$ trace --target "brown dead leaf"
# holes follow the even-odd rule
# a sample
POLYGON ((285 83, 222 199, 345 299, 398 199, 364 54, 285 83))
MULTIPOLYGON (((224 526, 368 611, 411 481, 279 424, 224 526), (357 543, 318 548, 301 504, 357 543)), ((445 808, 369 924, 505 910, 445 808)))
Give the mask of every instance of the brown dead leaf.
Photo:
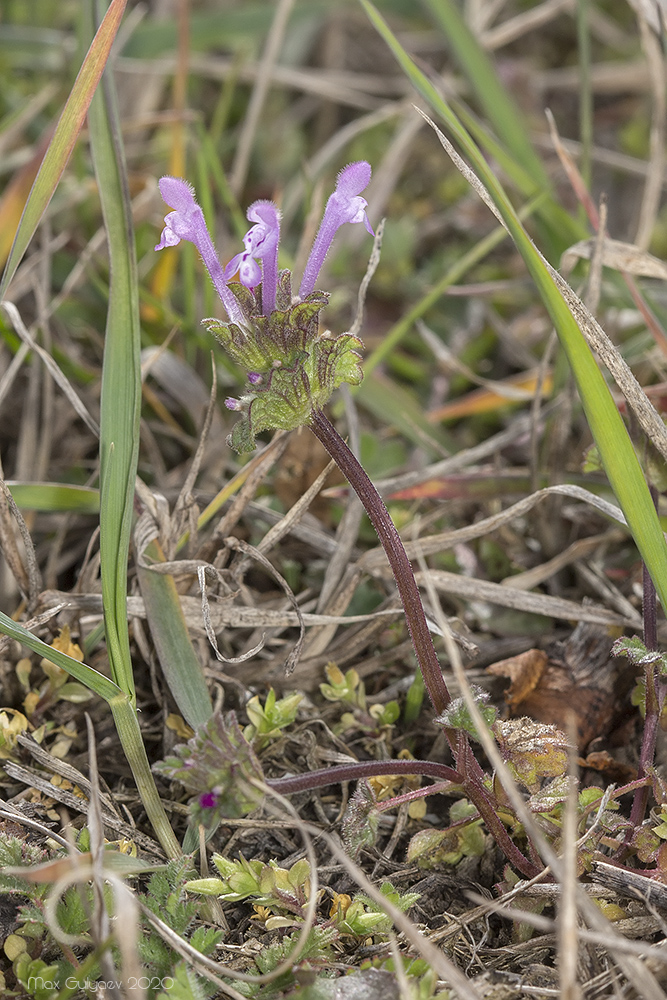
POLYGON ((496 663, 486 669, 489 674, 509 677, 512 682, 504 698, 513 715, 522 714, 567 732, 571 719, 575 722, 578 750, 582 753, 594 739, 608 735, 616 717, 619 701, 624 695, 618 689, 618 663, 609 655, 613 637, 608 629, 581 622, 566 643, 555 644, 548 653, 538 650, 530 650, 520 656, 496 663))
POLYGON ((567 759, 568 745, 566 736, 553 725, 546 725, 525 717, 511 720, 498 720, 492 725, 501 754, 519 782, 532 792, 536 792, 541 786, 543 779, 563 776, 567 768, 567 759))
POLYGON ((486 672, 495 676, 508 677, 511 681, 510 687, 505 693, 505 701, 510 709, 515 709, 535 689, 541 678, 548 661, 548 656, 540 649, 531 649, 521 654, 496 662, 488 667, 486 672))
POLYGON ((636 769, 615 759, 607 750, 591 752, 584 758, 579 758, 578 763, 580 767, 592 769, 603 773, 610 781, 620 784, 625 784, 633 780, 637 777, 636 769))

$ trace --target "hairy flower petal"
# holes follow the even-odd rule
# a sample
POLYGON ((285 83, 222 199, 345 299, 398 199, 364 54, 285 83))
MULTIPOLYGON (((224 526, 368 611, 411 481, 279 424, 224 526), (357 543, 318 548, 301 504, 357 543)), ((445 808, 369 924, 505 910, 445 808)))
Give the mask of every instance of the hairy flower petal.
POLYGON ((373 236, 373 231, 366 212, 367 201, 359 195, 371 180, 371 167, 366 161, 358 161, 348 165, 339 173, 335 190, 328 199, 323 218, 308 259, 300 287, 299 293, 302 298, 313 291, 320 271, 337 230, 345 223, 356 223, 363 222, 368 232, 373 236))
POLYGON ((165 217, 165 226, 160 241, 155 248, 157 250, 176 245, 182 240, 192 242, 197 248, 230 319, 234 322, 243 323, 245 318, 237 300, 227 287, 224 271, 219 261, 201 209, 195 200, 193 188, 188 182, 180 178, 165 176, 159 182, 160 192, 166 204, 174 210, 165 217))
MULTIPOLYGON (((262 282, 262 313, 267 316, 275 309, 278 274, 278 250, 280 235, 280 214, 275 204, 269 201, 261 200, 255 202, 248 208, 247 215, 248 220, 255 223, 246 234, 244 240, 247 254, 241 255, 242 263, 239 267, 239 276, 242 284, 252 289, 262 282), (261 272, 256 261, 261 261, 261 272)), ((231 262, 225 272, 228 273, 231 262)))

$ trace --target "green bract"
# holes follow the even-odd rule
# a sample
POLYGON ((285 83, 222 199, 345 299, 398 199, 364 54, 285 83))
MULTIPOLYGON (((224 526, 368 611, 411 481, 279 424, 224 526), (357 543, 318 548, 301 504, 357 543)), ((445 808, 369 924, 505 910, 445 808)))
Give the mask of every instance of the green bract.
POLYGON ((154 766, 154 770, 173 780, 177 780, 194 795, 189 804, 190 815, 194 821, 210 828, 226 817, 236 818, 246 815, 260 804, 263 796, 259 787, 263 781, 263 772, 254 751, 244 737, 232 711, 226 715, 216 714, 204 725, 188 743, 174 747, 172 755, 154 766))
POLYGON ((362 341, 347 332, 336 337, 328 332, 319 333, 319 315, 329 299, 325 293, 313 292, 302 301, 292 302, 290 273, 284 270, 280 275, 276 299, 276 309, 267 316, 261 315, 253 292, 239 284, 229 284, 248 319, 248 326, 211 319, 204 322, 208 330, 215 335, 231 358, 249 373, 248 385, 240 400, 227 400, 228 407, 243 413, 230 438, 231 447, 240 452, 253 450, 256 436, 263 430, 278 429, 291 430, 308 422, 313 409, 321 409, 328 401, 334 390, 344 383, 356 385, 362 381, 361 358, 362 341))

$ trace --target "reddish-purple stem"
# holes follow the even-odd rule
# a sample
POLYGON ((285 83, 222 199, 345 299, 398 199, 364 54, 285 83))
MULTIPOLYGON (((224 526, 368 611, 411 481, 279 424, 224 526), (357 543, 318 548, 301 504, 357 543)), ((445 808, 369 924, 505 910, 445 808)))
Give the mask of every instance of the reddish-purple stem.
MULTIPOLYGON (((407 624, 426 688, 437 713, 441 714, 451 700, 433 643, 410 561, 394 524, 379 493, 354 455, 322 411, 314 410, 311 415, 311 429, 337 464, 359 497, 380 539, 393 572, 405 612, 407 624)), ((458 770, 446 775, 440 770, 438 776, 462 783, 466 793, 484 819, 488 829, 512 865, 529 878, 535 876, 541 869, 526 858, 509 836, 483 783, 483 771, 472 753, 466 734, 447 729, 446 733, 458 770)), ((326 783, 343 780, 341 768, 335 767, 324 771, 278 781, 295 782, 299 785, 281 785, 276 790, 303 790, 314 787, 313 779, 326 783)), ((383 770, 372 773, 420 773, 436 775, 434 771, 417 770, 416 764, 433 766, 430 762, 392 762, 381 762, 383 770), (392 769, 403 763, 408 765, 404 770, 392 769)), ((351 774, 346 765, 347 778, 361 775, 351 774)))
POLYGON ((335 461, 359 497, 380 539, 393 572, 405 612, 407 625, 426 687, 437 714, 441 714, 451 700, 434 647, 411 564, 397 530, 380 495, 361 465, 325 415, 321 410, 313 410, 311 417, 310 428, 335 461))
POLYGON ((292 776, 266 780, 269 787, 283 795, 298 793, 340 782, 386 775, 421 775, 464 786, 469 797, 486 823, 488 829, 511 864, 526 877, 533 878, 541 869, 528 860, 511 839, 486 791, 481 784, 473 780, 466 783, 464 778, 460 773, 446 765, 431 761, 417 760, 386 760, 382 761, 367 761, 335 766, 292 776))
POLYGON ((458 785, 462 784, 462 776, 452 768, 437 762, 418 760, 385 760, 383 761, 365 761, 335 766, 292 776, 267 780, 267 784, 276 791, 282 794, 291 794, 345 781, 388 775, 420 775, 432 777, 458 785))

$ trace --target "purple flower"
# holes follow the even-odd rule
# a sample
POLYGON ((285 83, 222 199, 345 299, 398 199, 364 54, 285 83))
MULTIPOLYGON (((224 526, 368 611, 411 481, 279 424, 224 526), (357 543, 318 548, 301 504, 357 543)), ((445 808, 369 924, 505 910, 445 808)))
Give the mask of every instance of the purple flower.
POLYGON ((207 810, 217 808, 219 797, 215 792, 207 792, 201 794, 199 797, 199 806, 203 809, 207 810))
POLYGON ((228 315, 226 320, 205 321, 235 362, 247 372, 248 385, 240 399, 229 397, 223 401, 227 409, 241 414, 230 439, 236 451, 252 451, 257 432, 277 428, 290 430, 308 421, 314 408, 319 410, 342 383, 359 384, 362 378, 359 350, 361 342, 350 334, 334 335, 320 333, 319 315, 329 296, 314 289, 326 255, 339 228, 346 223, 363 223, 369 234, 374 234, 366 212, 367 200, 360 195, 371 180, 371 166, 363 160, 349 164, 338 175, 335 189, 329 198, 302 279, 298 296, 292 294, 292 276, 289 271, 278 272, 280 213, 276 205, 263 199, 253 203, 246 213, 251 226, 243 238, 244 249, 223 266, 217 256, 201 209, 188 182, 174 177, 163 177, 159 183, 161 194, 172 210, 165 218, 165 224, 157 250, 188 240, 197 247, 228 315), (227 284, 237 275, 241 287, 227 284))
POLYGON ((241 283, 247 287, 254 288, 262 282, 262 314, 268 315, 275 309, 278 274, 278 250, 280 235, 280 214, 273 202, 260 200, 252 204, 247 211, 247 219, 255 223, 246 234, 244 238, 245 252, 235 255, 224 270, 225 277, 228 281, 238 270, 241 283), (261 261, 261 270, 256 261, 261 261))
POLYGON ((219 261, 205 222, 202 210, 195 200, 193 188, 183 179, 166 176, 160 179, 159 184, 160 192, 166 204, 174 210, 165 217, 165 226, 159 243, 155 246, 156 250, 177 245, 182 239, 192 242, 198 249, 211 278, 230 319, 237 323, 244 323, 245 317, 236 299, 227 286, 223 268, 219 261))
POLYGON ((315 283, 337 230, 346 222, 354 223, 363 222, 368 232, 374 234, 366 213, 367 201, 359 195, 369 184, 371 176, 371 167, 366 161, 357 161, 346 166, 339 174, 334 192, 328 199, 323 218, 312 248, 304 273, 299 292, 301 299, 314 290, 315 283))

